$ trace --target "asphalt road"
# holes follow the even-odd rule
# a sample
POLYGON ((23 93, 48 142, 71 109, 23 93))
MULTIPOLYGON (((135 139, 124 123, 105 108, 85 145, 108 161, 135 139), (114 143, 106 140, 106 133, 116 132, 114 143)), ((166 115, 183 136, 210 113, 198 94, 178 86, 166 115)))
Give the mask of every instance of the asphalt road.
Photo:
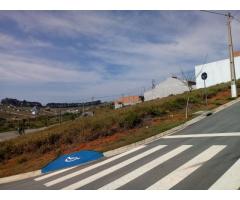
MULTIPOLYGON (((17 137, 21 137, 18 133, 18 131, 9 131, 5 132, 0 132, 0 142, 12 139, 17 137)), ((39 128, 25 129, 25 133, 23 134, 26 134, 38 132, 49 128, 55 126, 59 124, 54 124, 52 125, 51 125, 39 128)))
MULTIPOLYGON (((17 137, 21 137, 20 136, 18 133, 18 131, 9 131, 5 132, 1 132, 0 135, 0 142, 12 139, 17 137)), ((49 127, 40 127, 42 128, 31 129, 27 129, 25 130, 25 134, 27 134, 37 132, 43 130, 44 130, 49 127)))
POLYGON ((79 189, 83 190, 114 189, 126 190, 163 189, 199 189, 203 190, 208 189, 238 189, 240 186, 240 149, 240 103, 236 103, 230 107, 206 118, 173 135, 166 136, 149 144, 138 147, 129 151, 109 158, 105 158, 88 164, 58 171, 44 175, 15 182, 0 185, 0 189, 79 189))

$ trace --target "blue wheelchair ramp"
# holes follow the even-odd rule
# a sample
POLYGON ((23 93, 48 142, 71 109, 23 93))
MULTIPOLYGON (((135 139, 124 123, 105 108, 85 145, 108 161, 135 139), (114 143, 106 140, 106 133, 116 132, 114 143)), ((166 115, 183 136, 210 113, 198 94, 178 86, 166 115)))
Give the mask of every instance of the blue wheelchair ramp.
POLYGON ((84 151, 81 151, 69 154, 63 155, 52 161, 44 167, 41 170, 42 173, 45 173, 61 169, 78 165, 82 164, 99 159, 103 157, 103 153, 100 152, 87 150, 82 150, 84 151))

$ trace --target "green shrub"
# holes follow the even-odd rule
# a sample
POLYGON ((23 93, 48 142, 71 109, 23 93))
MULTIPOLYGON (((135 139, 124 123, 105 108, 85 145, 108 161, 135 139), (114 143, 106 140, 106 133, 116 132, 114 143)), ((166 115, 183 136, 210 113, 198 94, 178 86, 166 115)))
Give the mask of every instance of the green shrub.
POLYGON ((92 133, 87 133, 89 134, 85 135, 84 140, 87 141, 91 141, 95 140, 104 135, 104 132, 90 132, 92 133))
POLYGON ((214 104, 218 106, 222 105, 222 103, 220 102, 215 102, 214 104))
POLYGON ((14 149, 12 148, 14 148, 12 144, 9 142, 7 142, 2 145, 0 145, 0 161, 2 161, 8 159, 13 152, 14 149))
POLYGON ((6 125, 4 124, 8 121, 4 118, 0 117, 0 126, 6 125))
POLYGON ((162 116, 166 114, 167 112, 159 107, 157 106, 152 106, 148 108, 147 113, 149 115, 154 117, 155 116, 162 116))
POLYGON ((177 110, 179 109, 183 109, 185 107, 186 103, 186 99, 182 97, 178 97, 180 98, 173 99, 164 103, 163 105, 163 109, 165 109, 171 111, 177 110))
POLYGON ((42 145, 38 150, 39 153, 42 154, 43 154, 52 150, 52 147, 48 144, 44 144, 46 145, 42 145))
POLYGON ((100 120, 96 120, 95 122, 94 120, 94 124, 93 122, 91 128, 92 130, 93 131, 98 131, 102 129, 103 125, 103 124, 100 120))
POLYGON ((5 159, 7 152, 5 146, 1 148, 0 149, 0 161, 3 161, 5 159))
POLYGON ((17 158, 17 163, 21 164, 27 161, 28 159, 27 158, 23 156, 24 157, 22 157, 18 159, 17 158))
POLYGON ((60 135, 56 133, 52 134, 51 133, 48 137, 48 144, 51 144, 49 145, 54 144, 55 144, 59 141, 60 137, 60 135))
POLYGON ((237 99, 234 97, 229 97, 226 99, 231 100, 237 99))
POLYGON ((139 124, 140 124, 141 120, 141 119, 138 115, 138 114, 134 112, 131 112, 127 113, 121 118, 119 123, 120 127, 127 128, 133 128, 139 124))
POLYGON ((202 103, 202 99, 199 98, 195 96, 191 96, 189 99, 189 103, 195 104, 202 103))
POLYGON ((62 153, 63 153, 61 149, 60 148, 55 151, 56 158, 62 155, 62 153))
POLYGON ((81 131, 77 130, 73 131, 75 130, 71 130, 71 131, 67 133, 63 133, 61 136, 61 140, 60 143, 67 144, 73 144, 75 142, 79 141, 80 138, 81 140, 81 131))
POLYGON ((42 147, 45 143, 43 140, 39 139, 34 141, 33 142, 33 149, 38 149, 42 147))

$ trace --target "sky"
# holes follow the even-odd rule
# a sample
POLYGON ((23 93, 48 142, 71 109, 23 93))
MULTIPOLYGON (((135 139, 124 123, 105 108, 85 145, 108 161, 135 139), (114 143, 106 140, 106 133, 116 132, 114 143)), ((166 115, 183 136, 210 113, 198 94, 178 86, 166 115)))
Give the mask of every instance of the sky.
MULTIPOLYGON (((16 98, 21 100, 38 101, 44 104, 51 102, 80 102, 84 101, 113 99, 123 95, 140 94, 151 87, 152 79, 155 79, 157 83, 181 71, 188 72, 194 71, 194 66, 217 60, 226 59, 228 55, 226 20, 224 16, 197 11, 0 11, 0 98, 16 98)), ((234 50, 240 50, 240 23, 234 20, 232 26, 234 50)), ((240 18, 240 11, 230 11, 234 16, 240 18)))

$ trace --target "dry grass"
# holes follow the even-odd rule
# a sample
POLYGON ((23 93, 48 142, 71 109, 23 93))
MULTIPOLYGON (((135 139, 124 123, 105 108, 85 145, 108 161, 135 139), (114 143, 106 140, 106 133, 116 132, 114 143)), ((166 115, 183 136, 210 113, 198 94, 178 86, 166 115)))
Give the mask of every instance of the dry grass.
MULTIPOLYGON (((42 167, 50 161, 63 153, 68 153, 85 149, 89 149, 101 151, 105 151, 120 147, 146 138, 169 129, 185 122, 184 111, 186 100, 186 94, 172 96, 157 100, 142 103, 131 107, 127 107, 119 110, 112 110, 108 108, 97 109, 95 116, 78 119, 56 126, 50 128, 46 130, 30 134, 8 141, 0 143, 0 177, 11 175, 38 169, 42 167)), ((229 86, 228 84, 222 84, 208 89, 209 101, 208 109, 214 108, 231 100, 229 86)), ((203 94, 203 90, 194 90, 191 95, 190 107, 191 113, 205 109, 203 94)))

